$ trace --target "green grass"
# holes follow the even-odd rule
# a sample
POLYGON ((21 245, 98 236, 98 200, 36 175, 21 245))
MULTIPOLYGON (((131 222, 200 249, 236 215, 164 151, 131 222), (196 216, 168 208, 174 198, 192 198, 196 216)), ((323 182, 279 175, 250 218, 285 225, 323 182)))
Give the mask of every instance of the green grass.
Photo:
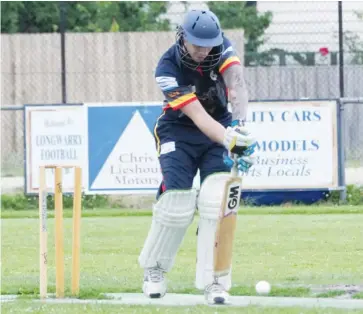
MULTIPOLYGON (((363 214, 363 206, 341 205, 314 205, 310 206, 288 205, 283 206, 263 206, 259 207, 247 206, 241 207, 239 211, 239 215, 294 215, 298 214, 309 215, 334 214, 363 214)), ((137 216, 151 216, 152 213, 150 209, 136 209, 114 208, 104 208, 100 209, 82 209, 82 217, 114 217, 137 216)), ((39 214, 37 210, 2 210, 0 214, 2 219, 13 218, 11 219, 20 218, 38 218, 39 214)), ((72 218, 72 209, 64 209, 64 217, 68 218, 72 218)), ((49 209, 48 216, 50 218, 54 218, 54 211, 49 209)))
MULTIPOLYGON (((235 242, 232 295, 255 295, 254 284, 260 280, 268 280, 272 285, 271 296, 296 296, 301 297, 314 296, 306 285, 353 284, 363 284, 363 217, 361 208, 352 206, 343 207, 315 206, 310 207, 294 206, 292 207, 247 207, 241 211, 235 242), (350 215, 339 214, 339 209, 350 215), (327 214, 319 214, 315 211, 320 211, 327 214)), ((138 264, 137 259, 148 231, 151 219, 150 212, 139 211, 140 216, 130 216, 131 211, 113 210, 84 210, 81 225, 82 240, 81 247, 81 298, 102 298, 102 293, 141 292, 142 272, 138 264)), ((38 275, 39 223, 36 211, 8 211, 2 213, 1 227, 2 241, 1 294, 16 294, 36 297, 39 288, 38 275)), ((177 256, 175 266, 168 275, 168 291, 183 293, 200 293, 194 287, 196 238, 195 233, 199 217, 195 217, 193 224, 189 229, 177 256)), ((54 220, 49 218, 49 231, 48 240, 49 258, 48 271, 49 281, 48 285, 50 294, 55 292, 55 283, 54 220)), ((65 281, 68 295, 70 284, 72 223, 71 218, 65 218, 65 281)), ((87 305, 87 313, 121 313, 120 306, 101 306, 87 305)), ((318 311, 295 308, 294 310, 278 309, 268 309, 266 313, 339 313, 339 311, 318 311)), ((125 313, 175 313, 172 308, 162 308, 164 312, 157 312, 157 308, 129 307, 125 313)), ((209 313, 206 307, 193 307, 192 310, 178 308, 179 313, 209 313)), ((239 313, 260 313, 257 307, 234 310, 239 313)), ((17 301, 16 309, 23 313, 20 309, 29 305, 25 300, 17 301)), ((62 305, 62 311, 71 306, 74 312, 86 305, 62 305)), ((36 313, 50 313, 54 305, 46 305, 43 309, 36 313)), ((11 308, 11 303, 3 305, 4 313, 11 308)), ((323 297, 332 297, 338 295, 328 291, 323 297)), ((34 304, 31 309, 36 310, 40 305, 34 304)), ((71 211, 66 211, 65 217, 70 217, 71 211)), ((360 293, 355 298, 363 298, 360 293)), ((227 313, 235 313, 230 308, 227 313)))
MULTIPOLYGON (((86 313, 90 314, 97 313, 111 314, 115 313, 136 314, 152 314, 156 313, 173 314, 199 314, 203 313, 217 314, 222 313, 235 314, 239 313, 244 314, 325 314, 342 314, 342 309, 307 309, 299 307, 279 308, 274 308, 251 306, 244 308, 230 308, 201 306, 187 307, 175 307, 153 306, 130 306, 110 305, 72 304, 74 305, 64 304, 61 306, 58 304, 37 304, 26 302, 17 302, 17 307, 14 309, 14 304, 10 303, 2 304, 1 313, 5 314, 12 313, 25 313, 31 309, 31 313, 45 313, 43 314, 54 313, 60 314, 67 313, 86 313)), ((363 313, 363 310, 350 310, 344 309, 344 313, 354 314, 363 313)))
POLYGON ((321 298, 331 298, 339 296, 346 294, 347 293, 343 290, 333 290, 326 292, 317 294, 316 297, 321 298))

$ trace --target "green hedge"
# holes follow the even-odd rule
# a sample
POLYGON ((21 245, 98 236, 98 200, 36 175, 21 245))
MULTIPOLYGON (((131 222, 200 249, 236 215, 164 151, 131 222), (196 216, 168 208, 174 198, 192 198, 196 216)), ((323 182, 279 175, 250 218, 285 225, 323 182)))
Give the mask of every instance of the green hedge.
MULTIPOLYGON (((31 196, 27 196, 23 194, 17 194, 9 195, 5 194, 1 196, 1 208, 5 210, 28 210, 38 209, 38 195, 31 196)), ((129 207, 121 202, 104 195, 82 195, 82 208, 92 209, 99 208, 112 208, 119 207, 125 208, 129 207)), ((360 187, 352 185, 347 185, 347 200, 346 204, 351 205, 363 205, 363 186, 360 187)), ((335 204, 340 204, 338 191, 334 191, 327 194, 326 199, 320 203, 335 204)), ((73 208, 73 196, 65 194, 63 197, 63 208, 73 208)), ((47 200, 48 209, 54 209, 54 200, 53 195, 48 195, 47 200)))
MULTIPOLYGON (((31 196, 27 196, 23 194, 8 195, 4 194, 1 197, 1 205, 2 209, 13 210, 27 210, 38 209, 38 195, 31 196)), ((112 205, 109 200, 107 196, 99 195, 82 195, 82 207, 90 209, 108 207, 112 205)), ((65 194, 63 197, 63 208, 73 208, 73 196, 65 194)), ((53 195, 47 195, 47 209, 54 209, 54 199, 53 195)))
MULTIPOLYGON (((349 185, 347 185, 347 198, 346 203, 350 205, 363 205, 363 186, 349 185)), ((327 195, 327 201, 334 204, 339 204, 339 191, 333 191, 327 195)))

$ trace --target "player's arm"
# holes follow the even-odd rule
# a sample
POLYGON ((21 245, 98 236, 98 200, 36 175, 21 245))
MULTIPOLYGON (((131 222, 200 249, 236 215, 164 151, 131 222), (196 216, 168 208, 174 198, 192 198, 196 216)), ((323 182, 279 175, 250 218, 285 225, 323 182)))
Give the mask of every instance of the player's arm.
POLYGON ((156 71, 156 81, 164 95, 168 103, 168 108, 172 110, 179 110, 189 117, 202 132, 213 141, 218 143, 223 144, 226 128, 210 116, 201 104, 192 90, 191 87, 181 84, 178 79, 180 74, 173 64, 166 62, 162 62, 158 67, 156 71))
POLYGON ((249 145, 252 140, 249 136, 240 134, 230 127, 225 128, 224 126, 210 116, 201 104, 194 93, 186 86, 177 86, 175 79, 171 77, 158 77, 157 80, 162 87, 167 88, 167 90, 164 89, 164 94, 168 102, 168 110, 180 110, 193 121, 196 126, 209 138, 213 141, 223 145, 232 152, 239 154, 249 145))
POLYGON ((229 99, 231 105, 232 113, 232 119, 234 120, 245 121, 246 119, 248 103, 248 92, 244 77, 243 67, 240 60, 235 51, 230 41, 226 38, 224 38, 224 45, 225 49, 222 55, 219 68, 219 71, 223 78, 228 89, 229 99))
MULTIPOLYGON (((253 165, 253 161, 249 156, 253 154, 255 145, 254 139, 241 127, 234 128, 230 127, 224 128, 224 126, 210 116, 198 100, 194 100, 180 110, 189 117, 202 132, 212 140, 223 145, 229 151, 238 155, 244 154, 245 157, 239 158, 237 161, 239 170, 246 172, 253 165)), ((225 162, 231 166, 233 165, 234 161, 225 155, 225 162)))
POLYGON ((158 66, 156 73, 156 81, 163 93, 168 103, 167 110, 180 110, 193 121, 198 128, 209 138, 213 141, 224 145, 227 149, 233 153, 239 154, 244 151, 252 140, 249 136, 240 134, 230 127, 224 128, 224 126, 210 116, 201 104, 194 93, 189 86, 186 86, 180 83, 177 71, 172 64, 165 62, 158 66))
POLYGON ((232 120, 240 120, 245 121, 246 119, 248 104, 248 92, 244 77, 243 68, 240 64, 234 64, 226 69, 222 74, 225 82, 228 89, 230 102, 232 111, 232 120))
POLYGON ((223 125, 222 125, 217 121, 210 116, 198 100, 194 100, 194 101, 190 103, 186 106, 180 109, 182 112, 189 117, 200 130, 208 137, 213 141, 222 144, 224 143, 225 134, 226 130, 223 125))

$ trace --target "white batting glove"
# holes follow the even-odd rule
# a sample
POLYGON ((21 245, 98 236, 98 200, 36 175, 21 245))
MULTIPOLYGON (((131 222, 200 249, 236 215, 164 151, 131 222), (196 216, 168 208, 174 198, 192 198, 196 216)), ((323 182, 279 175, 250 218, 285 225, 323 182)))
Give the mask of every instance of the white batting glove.
POLYGON ((241 126, 234 126, 232 127, 227 127, 224 135, 224 139, 223 143, 226 148, 230 152, 239 156, 246 155, 245 152, 246 151, 254 150, 256 143, 255 139, 253 138, 245 127, 241 126))

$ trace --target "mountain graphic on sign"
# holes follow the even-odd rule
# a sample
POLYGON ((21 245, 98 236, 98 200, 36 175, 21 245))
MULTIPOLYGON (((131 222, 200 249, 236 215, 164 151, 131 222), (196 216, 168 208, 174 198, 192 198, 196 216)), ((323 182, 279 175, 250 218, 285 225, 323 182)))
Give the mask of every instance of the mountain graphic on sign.
POLYGON ((112 151, 106 160, 97 176, 91 185, 91 190, 104 189, 112 190, 117 189, 139 188, 142 189, 156 189, 161 181, 161 175, 159 161, 158 161, 154 138, 148 127, 138 111, 136 111, 118 140, 112 151))

